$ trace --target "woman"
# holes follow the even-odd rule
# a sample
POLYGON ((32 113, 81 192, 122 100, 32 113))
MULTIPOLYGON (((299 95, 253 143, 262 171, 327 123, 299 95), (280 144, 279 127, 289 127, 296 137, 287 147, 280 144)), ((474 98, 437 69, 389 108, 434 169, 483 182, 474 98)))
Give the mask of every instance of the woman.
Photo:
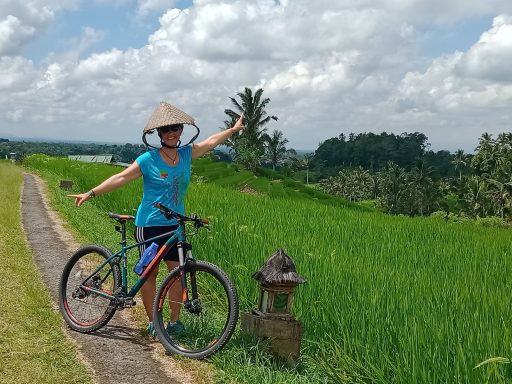
MULTIPOLYGON (((137 211, 135 222, 135 237, 138 243, 175 229, 176 225, 165 218, 158 209, 153 207, 153 203, 157 201, 179 213, 184 214, 184 197, 190 181, 191 160, 199 157, 223 143, 234 133, 245 127, 242 125, 243 113, 233 127, 212 135, 198 144, 181 146, 180 138, 185 124, 196 125, 191 117, 172 105, 162 102, 155 110, 144 130, 143 142, 146 134, 157 131, 161 142, 161 147, 147 152, 138 157, 130 166, 121 172, 112 176, 88 192, 76 195, 68 195, 74 198, 77 207, 81 206, 84 202, 92 198, 116 189, 143 175, 143 197, 137 211)), ((157 267, 141 288, 142 299, 149 321, 147 330, 150 335, 155 336, 155 331, 153 325, 153 304, 156 291, 156 279, 158 272, 157 267)), ((181 293, 179 284, 173 284, 170 289, 171 295, 171 321, 166 325, 169 333, 180 333, 184 331, 183 324, 179 321, 180 301, 181 293)), ((179 265, 177 248, 173 247, 164 258, 167 268, 171 270, 179 265)), ((163 238, 156 241, 160 248, 168 238, 163 238)), ((141 246, 139 249, 140 257, 145 250, 145 246, 141 246)))

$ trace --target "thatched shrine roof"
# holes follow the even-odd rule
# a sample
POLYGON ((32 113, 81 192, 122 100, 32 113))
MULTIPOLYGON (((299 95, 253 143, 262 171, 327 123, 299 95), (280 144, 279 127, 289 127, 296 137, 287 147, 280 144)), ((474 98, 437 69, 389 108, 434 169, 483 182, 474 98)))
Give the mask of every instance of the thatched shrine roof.
POLYGON ((282 249, 278 249, 276 253, 269 258, 259 271, 255 272, 252 277, 261 283, 270 284, 301 284, 307 281, 296 272, 295 265, 293 261, 282 249))

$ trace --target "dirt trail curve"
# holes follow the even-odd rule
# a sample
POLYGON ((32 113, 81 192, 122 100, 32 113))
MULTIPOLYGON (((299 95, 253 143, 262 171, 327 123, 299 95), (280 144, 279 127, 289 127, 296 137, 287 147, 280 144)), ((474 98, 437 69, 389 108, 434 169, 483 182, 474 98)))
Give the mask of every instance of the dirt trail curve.
MULTIPOLYGON (((78 348, 80 357, 92 373, 93 379, 100 384, 114 383, 118 384, 131 383, 144 383, 189 384, 194 382, 170 357, 165 357, 159 344, 141 336, 139 329, 131 323, 126 312, 118 312, 106 327, 92 334, 82 334, 65 329, 67 336, 74 341, 78 348)), ((78 245, 71 235, 64 228, 54 212, 49 209, 44 194, 42 181, 34 175, 25 174, 22 196, 22 220, 27 239, 42 276, 49 290, 56 309, 58 300, 58 285, 61 271, 72 252, 77 249, 78 245)))

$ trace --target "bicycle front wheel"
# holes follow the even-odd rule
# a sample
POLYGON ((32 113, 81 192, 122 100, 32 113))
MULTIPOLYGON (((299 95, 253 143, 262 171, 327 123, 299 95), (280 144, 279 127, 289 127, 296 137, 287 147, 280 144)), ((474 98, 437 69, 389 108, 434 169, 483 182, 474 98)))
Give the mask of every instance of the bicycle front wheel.
POLYGON ((92 289, 112 295, 119 288, 121 281, 121 273, 119 265, 112 261, 104 263, 111 256, 111 252, 102 246, 94 245, 89 245, 79 249, 70 259, 64 268, 59 285, 59 309, 64 319, 71 328, 82 333, 88 333, 99 329, 108 323, 116 311, 115 303, 109 299, 88 289, 92 289))
MULTIPOLYGON (((201 261, 196 261, 182 270, 176 268, 168 274, 160 286, 156 295, 154 305, 154 324, 157 335, 161 343, 169 353, 176 354, 195 359, 204 359, 219 351, 228 341, 234 332, 238 318, 238 301, 235 288, 225 273, 213 264, 201 261), (179 311, 179 324, 174 326, 169 324, 172 311, 179 311), (183 272, 185 278, 188 292, 183 292, 180 279, 183 272)), ((172 317, 176 319, 176 314, 172 317)))

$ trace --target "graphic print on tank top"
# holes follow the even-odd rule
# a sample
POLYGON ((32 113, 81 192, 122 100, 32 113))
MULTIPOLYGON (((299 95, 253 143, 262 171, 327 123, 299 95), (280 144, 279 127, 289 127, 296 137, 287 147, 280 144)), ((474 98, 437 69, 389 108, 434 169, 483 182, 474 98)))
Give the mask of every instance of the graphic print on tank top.
POLYGON ((167 171, 160 170, 160 178, 164 179, 164 183, 166 191, 165 193, 172 202, 174 207, 178 207, 179 203, 183 201, 187 187, 187 175, 185 172, 181 172, 177 175, 173 175, 170 179, 167 171))

